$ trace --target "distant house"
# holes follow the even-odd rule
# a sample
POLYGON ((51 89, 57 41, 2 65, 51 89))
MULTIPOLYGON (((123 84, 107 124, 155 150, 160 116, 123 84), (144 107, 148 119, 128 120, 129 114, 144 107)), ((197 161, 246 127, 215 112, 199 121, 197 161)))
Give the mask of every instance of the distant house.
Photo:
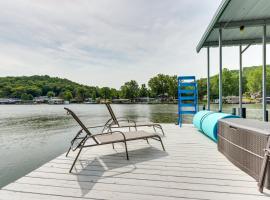
POLYGON ((0 98, 0 104, 12 104, 21 103, 21 100, 17 98, 0 98))
POLYGON ((38 104, 41 103, 48 103, 49 99, 49 97, 47 96, 38 96, 40 97, 35 97, 33 100, 33 102, 38 104))
POLYGON ((229 104, 238 104, 239 102, 239 96, 228 96, 225 98, 225 102, 229 104))
POLYGON ((139 97, 135 99, 135 102, 138 103, 148 103, 155 102, 155 98, 145 97, 139 97))
POLYGON ((169 101, 170 99, 168 93, 166 93, 158 95, 158 100, 161 102, 169 101))
POLYGON ((118 104, 131 103, 131 100, 129 99, 114 99, 113 98, 112 103, 118 104))
POLYGON ((99 99, 99 103, 103 104, 107 103, 111 103, 112 102, 108 99, 99 99))
POLYGON ((64 104, 64 99, 62 99, 57 97, 53 97, 49 99, 48 102, 50 104, 64 104))
POLYGON ((96 100, 94 100, 91 98, 86 98, 84 102, 86 104, 95 104, 96 102, 96 100))
POLYGON ((256 92, 251 94, 250 93, 250 97, 253 99, 257 99, 261 98, 262 94, 261 96, 261 92, 256 92))

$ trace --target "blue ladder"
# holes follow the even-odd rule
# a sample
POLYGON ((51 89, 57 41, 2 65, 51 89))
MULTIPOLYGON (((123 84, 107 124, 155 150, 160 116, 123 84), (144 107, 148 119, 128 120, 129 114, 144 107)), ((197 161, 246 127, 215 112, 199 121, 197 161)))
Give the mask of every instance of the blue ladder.
POLYGON ((195 76, 179 76, 178 79, 178 124, 181 128, 183 120, 183 115, 186 114, 196 114, 198 110, 198 93, 197 84, 195 76))

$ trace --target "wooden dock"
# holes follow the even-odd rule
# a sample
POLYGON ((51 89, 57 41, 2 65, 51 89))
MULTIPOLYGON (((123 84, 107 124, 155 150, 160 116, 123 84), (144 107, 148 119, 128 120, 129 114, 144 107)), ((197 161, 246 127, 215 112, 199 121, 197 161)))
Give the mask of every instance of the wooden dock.
POLYGON ((14 182, 6 186, 0 190, 0 200, 27 200, 31 199, 40 200, 48 199, 53 200, 102 199, 123 200, 162 200, 185 199, 208 200, 251 200, 270 199, 270 192, 265 189, 265 194, 260 194, 257 189, 257 184, 253 179, 233 165, 221 154, 217 150, 216 144, 200 133, 196 129, 189 125, 185 125, 182 129, 172 124, 163 124, 167 136, 163 138, 166 152, 163 152, 159 142, 152 140, 149 145, 144 141, 133 141, 128 143, 130 155, 130 161, 125 160, 124 148, 121 144, 117 144, 114 151, 111 145, 102 146, 85 149, 81 155, 72 174, 68 173, 69 169, 74 158, 75 154, 71 153, 67 159, 63 154, 14 182))

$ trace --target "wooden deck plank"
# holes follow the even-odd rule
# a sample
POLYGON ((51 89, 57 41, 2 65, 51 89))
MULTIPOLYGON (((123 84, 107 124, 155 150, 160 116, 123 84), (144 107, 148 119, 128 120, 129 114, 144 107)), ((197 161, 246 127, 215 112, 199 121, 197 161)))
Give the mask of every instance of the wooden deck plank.
POLYGON ((163 199, 167 200, 178 199, 195 199, 200 200, 213 199, 222 200, 226 199, 252 200, 269 199, 268 189, 265 194, 260 194, 257 190, 255 181, 250 177, 230 163, 223 155, 218 152, 216 144, 204 136, 191 126, 187 125, 181 128, 171 124, 163 124, 167 136, 163 138, 166 152, 163 152, 159 142, 155 141, 150 141, 150 146, 144 141, 133 141, 128 143, 128 147, 130 154, 130 161, 125 160, 123 145, 117 144, 115 150, 109 145, 85 149, 77 162, 73 173, 69 175, 68 171, 76 154, 72 153, 67 157, 62 155, 44 165, 0 190, 0 200, 13 199, 53 199, 65 199, 69 200, 78 199, 137 199, 156 200, 163 199))

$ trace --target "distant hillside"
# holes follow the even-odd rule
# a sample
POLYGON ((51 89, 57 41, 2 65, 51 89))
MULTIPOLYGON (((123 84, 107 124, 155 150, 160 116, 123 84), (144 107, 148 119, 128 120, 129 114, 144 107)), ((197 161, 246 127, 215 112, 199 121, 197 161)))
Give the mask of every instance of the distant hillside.
POLYGON ((96 91, 96 87, 91 87, 73 82, 67 79, 60 78, 47 76, 47 75, 43 76, 39 76, 35 75, 35 76, 8 77, 0 77, 0 97, 21 98, 25 100, 30 100, 34 97, 41 96, 59 96, 65 99, 69 100, 75 98, 80 101, 87 97, 93 96, 96 91))
MULTIPOLYGON (((262 89, 262 66, 254 66, 250 67, 244 67, 243 70, 243 92, 248 98, 252 95, 256 94, 260 96, 262 89)), ((238 96, 239 94, 239 70, 229 70, 225 68, 224 67, 222 75, 223 79, 223 96, 238 96)), ((218 96, 218 83, 219 85, 218 73, 217 75, 211 76, 210 82, 211 86, 211 98, 217 98, 218 96)), ((206 96, 206 88, 207 90, 206 82, 206 78, 203 78, 198 81, 199 89, 199 97, 201 100, 205 94, 206 96)), ((267 94, 269 97, 270 93, 270 67, 268 64, 267 69, 267 94)))
MULTIPOLYGON (((105 87, 100 88, 98 87, 88 86, 76 83, 69 80, 55 77, 46 76, 32 76, 10 77, 0 77, 0 98, 20 98, 23 100, 30 100, 38 96, 50 96, 48 97, 56 96, 68 100, 74 99, 79 102, 83 101, 87 98, 95 98, 99 97, 103 99, 113 99, 117 98, 132 99, 139 97, 150 97, 157 98, 161 96, 167 95, 169 99, 177 98, 177 76, 172 76, 161 74, 157 75, 148 80, 148 88, 146 84, 139 86, 137 82, 134 80, 127 82, 118 90, 113 88, 105 87)), ((243 71, 243 92, 246 97, 255 96, 260 96, 262 88, 262 66, 253 66, 251 67, 245 67, 243 71)), ((223 96, 238 96, 239 85, 238 70, 229 70, 225 68, 223 70, 223 96)), ((218 97, 218 86, 219 84, 218 75, 211 76, 211 99, 214 99, 218 97)), ((206 86, 206 78, 198 79, 199 95, 201 101, 206 94, 207 87, 206 86)), ((270 66, 267 66, 267 95, 270 96, 270 66)))

